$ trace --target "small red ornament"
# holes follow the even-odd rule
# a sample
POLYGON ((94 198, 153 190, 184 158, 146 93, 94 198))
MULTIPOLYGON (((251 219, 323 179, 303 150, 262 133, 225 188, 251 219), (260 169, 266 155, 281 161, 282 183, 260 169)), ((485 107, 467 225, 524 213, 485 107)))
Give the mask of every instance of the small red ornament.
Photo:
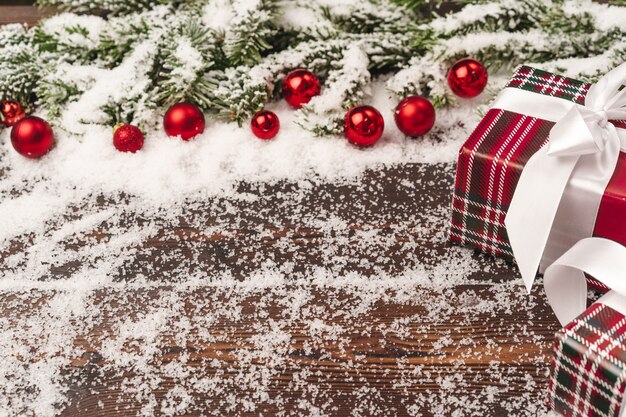
POLYGON ((378 110, 371 106, 365 105, 360 105, 349 110, 344 119, 344 134, 348 141, 355 145, 363 147, 370 146, 379 140, 384 130, 384 119, 378 110))
POLYGON ((31 116, 22 119, 13 126, 11 133, 11 142, 15 150, 20 154, 26 157, 34 159, 39 158, 47 153, 53 147, 54 141, 54 136, 51 126, 45 121, 39 117, 31 116))
POLYGON ((205 120, 203 112, 199 108, 192 104, 186 103, 178 103, 169 108, 164 117, 163 123, 164 129, 168 136, 172 137, 179 136, 184 140, 188 140, 203 132, 205 127, 205 120))
POLYGON ((251 124, 251 129, 254 135, 261 139, 266 140, 272 139, 278 132, 280 128, 280 124, 278 116, 274 113, 270 111, 260 111, 255 114, 252 119, 251 124))
POLYGON ((143 148, 144 140, 144 136, 142 132, 138 127, 128 124, 123 124, 116 128, 113 137, 113 144, 118 151, 134 153, 143 148))
POLYGON ((478 96, 486 87, 488 79, 488 73, 484 66, 479 62, 470 58, 464 58, 453 64, 448 73, 448 83, 452 91, 458 96, 464 98, 470 98, 478 96))
POLYGON ((423 97, 419 96, 409 96, 402 100, 395 109, 395 121, 397 126, 405 135, 414 137, 423 135, 430 131, 434 124, 436 116, 434 108, 430 101, 423 97))
POLYGON ((298 69, 290 72, 286 77, 282 86, 282 91, 284 99, 293 107, 298 109, 310 101, 312 97, 317 96, 320 92, 320 82, 314 73, 304 69, 298 69))
POLYGON ((6 127, 10 127, 14 125, 19 121, 25 117, 25 112, 22 106, 19 102, 12 100, 9 100, 2 102, 1 111, 3 118, 3 122, 6 127))

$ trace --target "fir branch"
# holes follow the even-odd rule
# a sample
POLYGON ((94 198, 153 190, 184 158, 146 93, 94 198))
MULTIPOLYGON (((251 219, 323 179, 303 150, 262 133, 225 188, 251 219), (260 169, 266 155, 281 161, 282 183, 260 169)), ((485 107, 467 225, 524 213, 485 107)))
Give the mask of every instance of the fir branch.
POLYGON ((117 66, 132 50, 134 46, 148 39, 153 32, 157 30, 162 30, 169 22, 174 11, 171 7, 161 6, 148 11, 127 16, 110 18, 107 25, 101 33, 99 42, 96 50, 97 58, 109 67, 117 66))
POLYGON ((45 65, 45 60, 39 55, 37 50, 27 43, 23 45, 10 45, 0 49, 0 56, 2 56, 0 63, 0 96, 1 100, 16 100, 25 105, 34 104, 35 100, 35 96, 34 91, 38 83, 41 72, 41 65, 45 65))
POLYGON ((32 34, 25 25, 19 24, 10 24, 6 25, 0 26, 0 48, 12 46, 16 46, 30 44, 32 40, 32 34))
MULTIPOLYGON (((155 122, 154 114, 157 106, 153 84, 155 65, 155 61, 158 54, 158 40, 150 39, 136 46, 131 54, 118 66, 112 69, 104 69, 93 66, 84 68, 84 79, 81 75, 73 80, 78 84, 82 79, 87 83, 90 77, 94 80, 91 84, 87 85, 77 98, 69 102, 62 111, 59 123, 65 129, 75 134, 84 134, 90 124, 99 124, 113 126, 118 123, 131 123, 144 128, 152 127, 155 122)), ((71 75, 77 76, 74 70, 71 75)))
POLYGON ((184 22, 175 30, 169 33, 162 43, 160 54, 157 60, 159 64, 158 73, 155 77, 158 90, 156 97, 157 102, 163 106, 170 106, 176 103, 185 101, 194 103, 203 108, 208 108, 211 100, 211 92, 217 84, 205 75, 208 71, 217 67, 222 67, 225 59, 214 34, 202 26, 198 20, 193 19, 184 22))
POLYGON ((353 33, 363 33, 386 32, 406 33, 417 29, 416 17, 407 12, 405 8, 384 0, 369 0, 350 7, 339 3, 337 6, 325 5, 321 8, 324 17, 334 25, 338 32, 353 33))
POLYGON ((450 104, 453 100, 446 87, 445 77, 447 69, 456 60, 466 56, 471 56, 481 61, 491 72, 505 66, 510 68, 527 62, 541 62, 572 57, 599 54, 614 40, 614 35, 582 35, 578 37, 557 36, 538 30, 523 32, 477 33, 451 39, 443 42, 423 58, 415 58, 409 66, 396 74, 387 84, 389 90, 400 97, 413 94, 429 96, 436 107, 441 107, 450 104))
POLYGON ((226 32, 224 44, 224 50, 232 66, 247 65, 253 65, 259 61, 263 53, 273 48, 267 40, 277 33, 276 25, 274 24, 274 20, 279 14, 278 0, 257 0, 256 7, 251 8, 246 4, 244 0, 234 0, 233 9, 238 13, 231 23, 232 27, 226 32))
POLYGON ((608 27, 606 22, 620 19, 601 19, 624 9, 568 0, 454 1, 455 6, 477 2, 444 17, 430 16, 440 2, 423 0, 396 0, 394 6, 390 0, 365 0, 360 3, 334 4, 325 0, 129 0, 40 0, 40 4, 52 5, 82 13, 105 12, 107 19, 91 16, 62 15, 43 21, 39 28, 28 31, 19 25, 0 29, 0 52, 5 60, 0 65, 0 87, 4 96, 28 103, 36 102, 53 116, 60 115, 64 122, 77 132, 86 123, 112 124, 117 122, 152 123, 157 110, 179 101, 191 101, 219 117, 241 123, 275 96, 286 72, 302 66, 315 72, 324 83, 322 94, 299 114, 299 123, 318 134, 336 133, 345 108, 366 99, 371 78, 380 74, 394 73, 387 86, 401 96, 412 93, 427 95, 439 106, 450 103, 444 73, 453 60, 468 55, 483 61, 491 71, 529 61, 560 63, 564 59, 604 54, 608 63, 623 57, 623 52, 611 48, 622 41, 624 29, 618 24, 608 27), (214 16, 217 7, 224 13, 214 16))
POLYGON ((44 76, 38 84, 36 91, 38 98, 37 105, 46 109, 50 118, 53 121, 60 117, 67 104, 78 99, 83 93, 93 86, 96 80, 96 75, 92 67, 78 67, 74 65, 62 64, 44 76))
POLYGON ((228 121, 235 121, 241 126, 249 116, 262 109, 269 100, 271 95, 271 85, 265 81, 256 79, 250 76, 248 67, 239 67, 237 68, 229 68, 222 74, 216 74, 217 86, 213 92, 211 100, 210 110, 217 114, 218 118, 228 121))
POLYGON ((392 92, 401 97, 411 94, 429 95, 434 104, 439 107, 449 104, 453 100, 445 87, 445 75, 448 67, 456 60, 465 56, 471 56, 480 60, 492 72, 504 66, 510 67, 529 62, 546 62, 565 58, 590 56, 603 53, 623 37, 623 31, 619 28, 607 28, 603 31, 597 29, 596 23, 591 14, 579 7, 565 7, 560 1, 538 2, 534 0, 512 0, 512 2, 494 3, 483 4, 483 8, 476 10, 470 5, 457 14, 448 17, 445 22, 440 19, 433 21, 430 26, 435 32, 444 33, 444 37, 455 35, 442 41, 423 59, 415 58, 408 67, 397 73, 388 83, 388 87, 392 92), (542 17, 533 21, 527 19, 525 25, 533 23, 534 28, 515 32, 504 30, 496 32, 485 31, 458 36, 458 28, 466 30, 484 27, 494 28, 485 16, 501 9, 505 4, 511 19, 521 19, 524 15, 535 14, 542 17), (527 6, 523 8, 510 7, 514 2, 527 6))
POLYGON ((323 78, 332 69, 334 64, 341 59, 346 42, 338 40, 331 40, 327 41, 315 41, 303 43, 282 52, 271 55, 252 68, 240 67, 228 69, 220 75, 216 75, 219 81, 218 87, 214 92, 214 96, 212 100, 212 110, 216 111, 219 117, 228 120, 237 122, 241 125, 250 115, 259 110, 269 101, 278 84, 289 70, 301 67, 307 68, 323 78))
POLYGON ((0 100, 16 100, 27 106, 35 103, 34 91, 41 74, 40 64, 45 66, 47 59, 33 46, 33 32, 22 25, 13 24, 13 25, 0 26, 0 67, 0 100))
POLYGON ((331 71, 326 79, 324 91, 320 96, 315 97, 299 111, 298 124, 318 136, 340 134, 342 130, 343 117, 346 109, 360 103, 370 93, 368 89, 371 79, 371 75, 369 71, 369 59, 362 46, 357 43, 346 50, 337 68, 331 71))
MULTIPOLYGON (((273 92, 286 73, 295 68, 304 67, 314 72, 323 80, 332 75, 337 78, 347 63, 342 60, 347 49, 357 46, 363 49, 367 57, 368 71, 385 70, 402 67, 417 51, 411 48, 410 40, 413 36, 390 33, 383 34, 347 35, 337 39, 306 42, 266 58, 256 66, 249 69, 242 67, 227 71, 221 76, 220 85, 216 90, 213 105, 222 117, 240 124, 255 112, 261 109, 271 97, 273 92)), ((345 103, 358 101, 365 82, 360 82, 358 88, 348 88, 345 103)), ((339 105, 335 110, 339 111, 346 106, 339 105)))
POLYGON ((478 32, 517 31, 527 30, 537 26, 552 0, 504 0, 500 1, 479 2, 479 4, 468 4, 461 11, 437 18, 430 22, 428 26, 441 37, 448 38, 459 35, 478 32))
POLYGON ((61 14, 45 20, 33 30, 33 44, 43 53, 48 53, 58 56, 60 60, 67 62, 73 62, 86 63, 92 61, 96 58, 96 49, 98 44, 101 28, 105 26, 105 22, 102 18, 95 16, 81 16, 73 14, 61 14))
POLYGON ((428 51, 432 49, 436 42, 429 31, 422 30, 405 34, 388 33, 384 36, 378 35, 365 35, 363 44, 370 61, 369 70, 377 74, 396 71, 403 67, 413 58, 417 56, 422 56, 428 51))
POLYGON ((601 54, 588 57, 560 59, 534 64, 547 71, 561 74, 588 82, 593 83, 612 69, 626 61, 626 40, 617 41, 608 49, 601 54))
POLYGON ((306 129, 318 136, 341 133, 343 128, 343 119, 346 110, 364 101, 370 94, 370 84, 373 73, 394 71, 409 61, 413 55, 421 55, 425 50, 422 43, 417 43, 420 48, 411 48, 411 35, 394 34, 390 33, 383 35, 369 35, 354 39, 352 43, 348 43, 341 60, 326 78, 321 96, 315 97, 299 112, 298 123, 306 129))
MULTIPOLYGON (((55 78, 43 81, 38 87, 40 91, 38 103, 37 104, 44 107, 47 111, 48 116, 52 119, 57 119, 60 115, 66 103, 79 97, 82 91, 76 85, 66 83, 59 79, 55 78)), ((55 77, 58 74, 54 73, 55 77)))
POLYGON ((309 0, 292 0, 289 8, 284 9, 275 21, 279 30, 273 40, 272 45, 274 51, 280 51, 292 47, 301 42, 314 40, 329 39, 336 38, 340 33, 327 12, 327 6, 321 6, 309 0))
POLYGON ((539 25, 547 31, 551 33, 558 33, 579 34, 583 33, 588 34, 595 32, 595 20, 591 13, 584 9, 578 7, 574 10, 568 11, 566 7, 569 4, 563 4, 558 7, 551 7, 544 5, 544 7, 538 7, 540 13, 539 25))

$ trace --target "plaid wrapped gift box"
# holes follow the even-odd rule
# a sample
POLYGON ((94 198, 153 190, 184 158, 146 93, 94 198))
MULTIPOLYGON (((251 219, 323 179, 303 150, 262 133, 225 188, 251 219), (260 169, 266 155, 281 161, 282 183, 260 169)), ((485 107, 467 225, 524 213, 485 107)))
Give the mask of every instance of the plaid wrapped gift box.
POLYGON ((555 342, 551 377, 548 390, 548 402, 550 407, 566 417, 617 417, 622 415, 624 393, 626 386, 626 319, 623 314, 604 304, 601 299, 557 333, 555 342))
MULTIPOLYGON (((449 235, 452 242, 474 248, 483 252, 512 259, 513 255, 507 236, 504 220, 522 171, 528 159, 546 143, 554 122, 492 107, 487 113, 460 150, 452 204, 452 219, 449 235)), ((626 244, 626 154, 621 152, 616 170, 602 198, 595 228, 594 235, 626 244)), ((527 66, 521 66, 506 87, 529 91, 537 94, 555 97, 582 105, 591 85, 577 80, 556 75, 527 66)), ((619 128, 626 128, 626 121, 612 121, 619 128)), ((589 281, 596 288, 606 290, 601 284, 589 281)))

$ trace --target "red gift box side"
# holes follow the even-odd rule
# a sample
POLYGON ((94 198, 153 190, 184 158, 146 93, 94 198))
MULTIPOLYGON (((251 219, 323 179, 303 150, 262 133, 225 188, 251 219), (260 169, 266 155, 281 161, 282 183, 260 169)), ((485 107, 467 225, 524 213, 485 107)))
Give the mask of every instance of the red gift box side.
POLYGON ((623 397, 626 386, 626 317, 615 310, 602 304, 594 304, 580 316, 556 334, 551 376, 548 389, 548 405, 565 417, 619 417, 623 397))
POLYGON ((458 160, 457 171, 452 208, 453 213, 450 234, 451 241, 463 245, 470 246, 490 254, 512 258, 512 253, 505 230, 504 219, 523 168, 528 159, 544 144, 554 123, 516 113, 495 109, 490 109, 461 149, 458 160))

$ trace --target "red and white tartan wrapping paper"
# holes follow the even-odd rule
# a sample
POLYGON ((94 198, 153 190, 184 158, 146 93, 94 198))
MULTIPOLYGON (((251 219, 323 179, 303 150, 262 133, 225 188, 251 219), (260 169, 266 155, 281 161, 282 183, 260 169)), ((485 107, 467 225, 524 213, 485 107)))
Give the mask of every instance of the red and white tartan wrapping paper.
POLYGON ((556 334, 551 376, 549 384, 548 402, 550 407, 566 417, 617 417, 621 415, 626 384, 626 319, 623 314, 610 307, 603 304, 601 299, 556 334))
MULTIPOLYGON (((477 249, 483 252, 512 259, 513 255, 506 232, 504 220, 522 171, 528 159, 546 143, 554 122, 501 109, 490 109, 460 150, 452 206, 452 219, 449 235, 452 242, 477 249)), ((626 245, 626 154, 621 153, 615 175, 608 186, 599 211, 594 235, 615 240, 626 245), (620 220, 615 218, 614 212, 621 212, 620 220)), ((581 81, 560 76, 527 66, 521 66, 506 87, 520 89, 543 95, 556 97, 579 104, 583 104, 590 85, 581 81)), ((602 284, 590 280, 589 284, 597 289, 608 290, 602 284)), ((626 128, 626 122, 613 122, 616 126, 626 128)))

